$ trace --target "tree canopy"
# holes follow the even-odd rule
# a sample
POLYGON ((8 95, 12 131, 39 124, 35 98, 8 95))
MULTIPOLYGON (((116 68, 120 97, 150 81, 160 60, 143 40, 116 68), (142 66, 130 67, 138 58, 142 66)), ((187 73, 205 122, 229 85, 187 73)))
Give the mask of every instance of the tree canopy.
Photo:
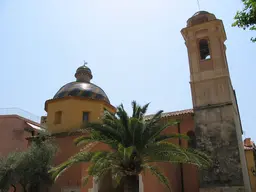
POLYGON ((111 173, 112 179, 124 185, 124 191, 129 191, 133 192, 138 191, 138 186, 136 186, 136 177, 142 172, 147 170, 157 177, 160 182, 164 184, 171 190, 171 187, 168 179, 160 170, 156 163, 158 162, 183 163, 193 164, 200 167, 207 167, 211 165, 211 161, 207 155, 194 149, 187 148, 183 148, 170 142, 170 140, 175 138, 188 139, 187 136, 176 134, 164 134, 163 131, 172 126, 177 124, 179 122, 175 121, 164 123, 161 119, 163 111, 159 111, 151 118, 146 120, 145 115, 149 105, 141 106, 134 102, 132 102, 133 111, 132 116, 129 116, 122 105, 119 106, 116 113, 111 113, 106 111, 101 123, 87 123, 84 129, 88 130, 88 134, 77 138, 74 143, 77 145, 85 145, 85 149, 76 154, 58 166, 52 169, 51 171, 55 179, 66 170, 77 163, 90 162, 90 165, 87 171, 87 175, 84 179, 86 184, 90 176, 93 177, 99 181, 104 178, 107 174, 111 173), (100 142, 108 146, 110 150, 89 151, 91 145, 99 144, 100 142))
MULTIPOLYGON (((242 0, 244 7, 242 11, 238 11, 235 16, 235 21, 232 26, 236 26, 240 28, 247 29, 251 30, 256 32, 256 0, 242 0)), ((256 42, 256 37, 252 37, 251 40, 254 42, 256 42)))
POLYGON ((0 162, 0 188, 3 191, 7 191, 12 186, 16 191, 17 184, 21 186, 24 192, 31 191, 35 192, 38 191, 40 186, 45 185, 51 185, 52 181, 51 177, 48 172, 51 168, 53 159, 56 151, 56 147, 48 140, 43 141, 38 138, 38 140, 33 141, 30 147, 25 151, 18 152, 14 152, 10 154, 6 157, 1 157, 0 162))

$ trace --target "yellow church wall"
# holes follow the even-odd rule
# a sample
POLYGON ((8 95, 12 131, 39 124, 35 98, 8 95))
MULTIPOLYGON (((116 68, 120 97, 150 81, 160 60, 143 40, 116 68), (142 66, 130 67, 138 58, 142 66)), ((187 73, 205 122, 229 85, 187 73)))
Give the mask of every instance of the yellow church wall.
POLYGON ((252 190, 252 192, 256 192, 256 178, 253 174, 252 169, 256 170, 255 169, 255 163, 254 159, 253 150, 245 150, 245 154, 247 163, 247 167, 249 174, 250 181, 252 190))
POLYGON ((80 128, 82 123, 83 123, 83 112, 89 112, 89 121, 91 122, 100 121, 100 117, 102 117, 104 110, 104 108, 111 112, 115 112, 115 108, 109 104, 103 101, 100 101, 83 98, 73 97, 68 97, 66 98, 65 98, 49 100, 46 102, 47 120, 47 127, 49 131, 49 132, 54 133, 64 132, 68 132, 75 129, 79 129, 80 128), (56 112, 61 112, 61 119, 59 123, 56 123, 56 112))

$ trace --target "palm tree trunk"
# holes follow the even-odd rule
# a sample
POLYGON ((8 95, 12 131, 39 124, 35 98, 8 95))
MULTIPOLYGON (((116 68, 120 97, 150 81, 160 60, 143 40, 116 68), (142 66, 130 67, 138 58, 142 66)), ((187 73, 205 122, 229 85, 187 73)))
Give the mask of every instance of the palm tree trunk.
POLYGON ((137 175, 133 175, 131 176, 127 176, 125 177, 124 186, 124 192, 139 192, 139 180, 137 175))

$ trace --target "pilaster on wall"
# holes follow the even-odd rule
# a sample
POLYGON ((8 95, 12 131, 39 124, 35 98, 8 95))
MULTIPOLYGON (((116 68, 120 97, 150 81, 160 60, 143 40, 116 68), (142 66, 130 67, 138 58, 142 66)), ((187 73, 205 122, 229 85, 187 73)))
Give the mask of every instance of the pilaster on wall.
POLYGON ((143 178, 141 174, 139 176, 139 192, 144 192, 144 189, 143 178))

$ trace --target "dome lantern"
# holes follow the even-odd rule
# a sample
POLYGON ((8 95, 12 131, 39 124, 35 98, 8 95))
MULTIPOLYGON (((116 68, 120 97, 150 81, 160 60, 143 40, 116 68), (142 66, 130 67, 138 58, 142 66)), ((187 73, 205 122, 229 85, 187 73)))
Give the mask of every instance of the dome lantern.
POLYGON ((216 20, 216 19, 215 15, 206 11, 200 11, 196 12, 190 19, 188 19, 187 23, 187 27, 191 27, 197 25, 199 25, 203 23, 208 22, 215 20, 216 20))
POLYGON ((75 72, 76 81, 68 83, 61 87, 58 91, 54 96, 53 99, 57 99, 71 96, 76 97, 85 98, 89 99, 105 101, 110 104, 110 102, 107 96, 103 90, 98 86, 90 82, 93 76, 91 71, 89 67, 86 66, 87 62, 84 62, 84 65, 77 68, 76 73, 75 72))
POLYGON ((84 65, 79 67, 76 71, 75 75, 77 83, 78 82, 85 82, 89 83, 92 78, 93 78, 92 73, 89 67, 85 66, 88 64, 85 62, 84 61, 84 65))

